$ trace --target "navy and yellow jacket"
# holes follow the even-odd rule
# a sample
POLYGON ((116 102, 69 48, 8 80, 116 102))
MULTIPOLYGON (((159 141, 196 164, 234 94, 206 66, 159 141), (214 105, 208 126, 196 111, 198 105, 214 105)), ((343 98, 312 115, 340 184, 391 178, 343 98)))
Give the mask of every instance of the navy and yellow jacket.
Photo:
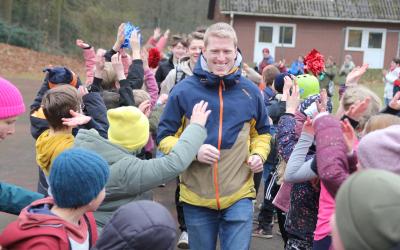
POLYGON ((220 77, 209 72, 205 59, 201 56, 193 71, 194 75, 184 79, 172 89, 166 106, 160 120, 157 142, 162 153, 168 154, 182 132, 189 122, 194 105, 202 100, 208 102, 208 109, 212 110, 207 122, 206 127, 208 134, 205 144, 211 144, 220 150, 220 160, 212 167, 194 160, 190 167, 181 176, 181 190, 180 197, 181 201, 198 206, 208 207, 214 209, 225 209, 240 199, 247 197, 255 197, 255 192, 252 173, 246 163, 249 155, 258 154, 265 162, 270 150, 270 141, 268 117, 264 105, 262 96, 258 88, 252 82, 241 76, 241 71, 239 67, 241 63, 241 56, 239 52, 234 67, 228 75, 220 77))

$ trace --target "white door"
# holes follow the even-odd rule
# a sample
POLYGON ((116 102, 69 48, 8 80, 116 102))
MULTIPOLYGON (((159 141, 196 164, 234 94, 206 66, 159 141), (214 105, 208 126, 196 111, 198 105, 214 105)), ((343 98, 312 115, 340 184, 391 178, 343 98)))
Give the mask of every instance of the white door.
POLYGON ((254 53, 254 57, 253 59, 255 64, 258 65, 261 61, 263 59, 263 55, 262 51, 264 48, 268 48, 270 52, 270 56, 271 54, 275 59, 275 47, 273 43, 274 39, 274 26, 272 25, 264 25, 260 23, 256 23, 256 29, 254 53))
POLYGON ((386 30, 382 29, 367 29, 369 30, 364 30, 363 41, 364 56, 363 61, 369 64, 369 68, 384 68, 384 58, 386 39, 386 30))
POLYGON ((296 25, 287 23, 269 23, 257 22, 256 25, 255 37, 254 52, 254 58, 253 56, 254 63, 258 64, 263 58, 262 50, 265 48, 268 48, 275 61, 277 60, 275 50, 278 46, 282 48, 286 47, 295 48, 295 43, 296 25))

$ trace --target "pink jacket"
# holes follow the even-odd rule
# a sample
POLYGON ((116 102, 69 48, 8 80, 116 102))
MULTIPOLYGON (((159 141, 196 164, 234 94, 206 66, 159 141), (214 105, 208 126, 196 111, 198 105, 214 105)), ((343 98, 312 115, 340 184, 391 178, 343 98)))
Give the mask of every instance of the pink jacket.
POLYGON ((158 41, 153 38, 155 37, 151 36, 147 42, 146 44, 148 44, 157 48, 160 52, 161 53, 163 53, 164 50, 168 39, 166 37, 162 36, 160 37, 158 41))
POLYGON ((83 49, 83 55, 85 60, 86 76, 86 82, 85 80, 86 85, 88 85, 92 83, 94 78, 95 62, 95 57, 96 55, 93 47, 92 47, 88 49, 83 49))
POLYGON ((154 108, 156 103, 158 99, 158 87, 154 74, 150 69, 146 69, 144 72, 144 82, 146 87, 146 91, 148 92, 150 96, 151 108, 152 109, 154 108))

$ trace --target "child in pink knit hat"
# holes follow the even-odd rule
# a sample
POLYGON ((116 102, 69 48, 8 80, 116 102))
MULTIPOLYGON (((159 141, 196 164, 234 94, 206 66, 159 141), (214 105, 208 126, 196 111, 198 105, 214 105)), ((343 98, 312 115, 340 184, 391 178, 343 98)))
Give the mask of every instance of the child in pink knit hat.
POLYGON ((22 96, 19 90, 15 86, 5 79, 0 77, 0 141, 4 140, 8 135, 14 134, 15 130, 15 124, 17 117, 25 111, 25 107, 22 96))
MULTIPOLYGON (((15 124, 17 117, 25 111, 25 107, 21 93, 15 86, 5 79, 0 77, 0 141, 4 140, 8 136, 14 134, 15 130, 15 124)), ((31 191, 18 186, 6 183, 0 181, 0 211, 16 215, 18 215, 23 208, 35 200, 43 198, 43 195, 31 191)))

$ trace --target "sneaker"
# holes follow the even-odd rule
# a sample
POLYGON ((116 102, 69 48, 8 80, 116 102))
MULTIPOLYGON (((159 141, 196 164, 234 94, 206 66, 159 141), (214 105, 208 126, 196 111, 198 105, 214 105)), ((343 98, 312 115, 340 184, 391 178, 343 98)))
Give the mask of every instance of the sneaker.
POLYGON ((255 237, 264 238, 269 239, 273 237, 272 230, 272 229, 270 226, 268 229, 258 228, 257 229, 253 231, 252 236, 255 237))
POLYGON ((180 236, 177 244, 177 247, 181 249, 189 249, 189 244, 188 233, 184 231, 183 231, 180 236))

